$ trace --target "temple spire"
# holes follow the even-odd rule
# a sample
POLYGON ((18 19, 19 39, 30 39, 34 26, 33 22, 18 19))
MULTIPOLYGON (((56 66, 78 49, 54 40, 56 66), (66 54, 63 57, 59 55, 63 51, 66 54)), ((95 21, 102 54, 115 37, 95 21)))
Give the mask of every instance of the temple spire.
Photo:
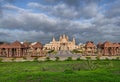
POLYGON ((74 36, 72 41, 75 45, 75 39, 74 36))
POLYGON ((65 33, 63 36, 64 40, 66 37, 65 33))
POLYGON ((63 40, 62 39, 62 36, 60 36, 59 41, 63 40))
POLYGON ((51 41, 55 42, 56 41, 54 37, 53 36, 53 40, 51 41))

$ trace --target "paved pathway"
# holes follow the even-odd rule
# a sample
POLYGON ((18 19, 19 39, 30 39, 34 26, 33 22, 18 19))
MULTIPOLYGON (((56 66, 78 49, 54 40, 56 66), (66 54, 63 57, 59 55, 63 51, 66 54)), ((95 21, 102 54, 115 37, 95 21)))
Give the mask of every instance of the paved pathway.
MULTIPOLYGON (((72 57, 73 60, 75 60, 79 57, 82 59, 86 59, 86 56, 82 56, 82 54, 73 54, 69 51, 58 51, 58 53, 56 54, 48 54, 47 53, 46 57, 40 57, 38 60, 40 60, 44 61, 46 58, 47 57, 51 58, 49 59, 51 60, 55 60, 56 58, 54 57, 58 57, 61 59, 59 60, 64 60, 68 58, 68 57, 72 57)), ((22 58, 17 58, 14 60, 19 62, 20 61, 32 61, 35 59, 32 57, 29 56, 31 55, 28 55, 26 60, 25 60, 22 58)), ((120 57, 120 56, 113 56, 111 57, 107 56, 103 56, 99 59, 107 59, 105 58, 112 59, 116 59, 118 57, 120 57)), ((4 62, 7 62, 12 61, 13 58, 2 58, 4 62)), ((91 59, 95 60, 96 58, 96 56, 87 56, 92 58, 91 59)))
POLYGON ((59 57, 61 59, 68 59, 66 58, 71 57, 75 59, 81 56, 80 54, 73 54, 69 51, 58 51, 58 53, 56 54, 48 54, 47 56, 51 58, 59 57))

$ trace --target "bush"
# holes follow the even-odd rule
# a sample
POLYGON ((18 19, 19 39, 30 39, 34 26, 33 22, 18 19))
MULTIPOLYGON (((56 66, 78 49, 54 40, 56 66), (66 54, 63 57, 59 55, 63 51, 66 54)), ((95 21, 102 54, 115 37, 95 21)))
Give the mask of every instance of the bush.
POLYGON ((116 57, 116 60, 120 60, 120 57, 116 57))
POLYGON ((55 57, 57 62, 58 60, 59 62, 59 57, 55 57))
POLYGON ((77 64, 71 64, 72 70, 76 71, 80 71, 83 65, 79 63, 75 63, 77 64))
POLYGON ((106 56, 105 60, 108 61, 109 60, 106 56))
POLYGON ((72 59, 72 57, 69 57, 65 60, 67 61, 71 61, 72 59))
POLYGON ((46 61, 50 61, 50 58, 48 57, 46 57, 46 61))
POLYGON ((82 53, 82 51, 79 51, 75 49, 72 51, 70 52, 73 53, 82 53))
POLYGON ((16 59, 15 57, 10 60, 14 61, 16 60, 16 59))
POLYGON ((25 61, 27 59, 24 55, 23 58, 25 61))
POLYGON ((48 69, 44 67, 42 67, 42 71, 47 71, 48 69))
POLYGON ((53 50, 48 51, 49 54, 55 51, 53 50))
POLYGON ((4 59, 0 58, 0 62, 2 62, 2 60, 4 59))
POLYGON ((75 73, 74 72, 74 71, 70 69, 66 69, 65 68, 64 73, 69 74, 75 73))
POLYGON ((86 57, 87 60, 91 60, 91 57, 86 57))
POLYGON ((87 70, 95 70, 97 68, 97 64, 93 64, 95 63, 91 60, 88 60, 84 62, 84 64, 87 70))
POLYGON ((97 55, 96 60, 100 60, 100 56, 99 58, 97 55))
POLYGON ((34 60, 35 62, 38 61, 38 57, 35 57, 34 60))
POLYGON ((81 60, 79 56, 76 60, 79 61, 81 60))

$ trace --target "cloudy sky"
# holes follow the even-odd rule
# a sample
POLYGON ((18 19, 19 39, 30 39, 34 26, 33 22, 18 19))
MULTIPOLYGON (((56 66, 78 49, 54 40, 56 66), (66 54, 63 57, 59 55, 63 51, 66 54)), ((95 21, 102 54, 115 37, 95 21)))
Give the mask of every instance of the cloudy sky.
POLYGON ((43 43, 47 43, 47 42, 51 41, 52 37, 58 38, 59 36, 60 35, 65 34, 69 36, 71 37, 69 38, 75 37, 77 41, 77 43, 84 43, 87 41, 93 41, 97 43, 102 41, 103 42, 107 40, 115 42, 120 42, 120 0, 0 0, 0 41, 3 41, 12 42, 16 40, 22 41, 26 40, 31 41, 39 41, 43 43))

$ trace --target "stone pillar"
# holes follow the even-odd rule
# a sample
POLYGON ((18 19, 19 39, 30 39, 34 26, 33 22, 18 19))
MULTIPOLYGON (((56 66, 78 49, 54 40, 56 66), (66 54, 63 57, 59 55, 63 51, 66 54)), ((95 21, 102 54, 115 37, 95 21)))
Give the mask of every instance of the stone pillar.
POLYGON ((24 48, 24 52, 23 56, 27 55, 27 48, 24 48))
POLYGON ((86 54, 85 55, 89 54, 88 53, 87 48, 87 46, 85 52, 86 54))
POLYGON ((104 50, 104 55, 106 56, 108 53, 107 47, 105 47, 104 50))
POLYGON ((6 52, 7 53, 6 57, 9 57, 9 49, 7 47, 6 52))
POLYGON ((13 53, 12 52, 12 48, 10 48, 9 51, 9 57, 11 57, 13 53))
POLYGON ((19 57, 18 50, 19 49, 15 48, 15 57, 19 57))
POLYGON ((23 51, 25 51, 24 48, 20 48, 22 49, 22 55, 20 56, 24 56, 25 52, 23 51))
POLYGON ((114 46, 113 51, 113 55, 117 54, 116 53, 116 50, 114 46))
POLYGON ((18 48, 18 55, 20 58, 20 48, 18 48))
POLYGON ((21 48, 22 54, 20 54, 21 58, 24 54, 24 48, 21 48))
POLYGON ((106 55, 109 55, 108 47, 106 47, 106 55))
POLYGON ((18 57, 22 56, 20 54, 20 48, 17 49, 18 53, 18 57))
POLYGON ((106 47, 106 55, 108 56, 110 54, 108 48, 110 47, 106 47))
POLYGON ((23 50, 24 49, 20 48, 20 56, 24 55, 23 54, 23 50))
POLYGON ((94 55, 94 47, 92 47, 92 55, 94 55))
POLYGON ((41 50, 42 51, 40 48, 40 56, 42 56, 41 50))
POLYGON ((14 49, 14 55, 16 58, 17 55, 17 51, 15 47, 14 49))
POLYGON ((109 51, 109 55, 112 56, 114 54, 112 54, 114 50, 112 47, 111 47, 109 51))
POLYGON ((104 47, 103 51, 104 57, 106 54, 106 47, 104 47))
POLYGON ((11 57, 13 57, 15 55, 14 48, 12 49, 12 53, 11 57))
POLYGON ((34 56, 35 52, 34 47, 32 50, 32 56, 34 56))
POLYGON ((120 54, 119 53, 119 51, 118 47, 116 48, 117 54, 116 55, 120 54))
POLYGON ((115 47, 113 47, 113 51, 112 49, 113 53, 114 56, 116 53, 115 47))
POLYGON ((1 48, 0 47, 0 57, 2 52, 1 48))
POLYGON ((115 57, 117 54, 117 47, 115 47, 115 57))

